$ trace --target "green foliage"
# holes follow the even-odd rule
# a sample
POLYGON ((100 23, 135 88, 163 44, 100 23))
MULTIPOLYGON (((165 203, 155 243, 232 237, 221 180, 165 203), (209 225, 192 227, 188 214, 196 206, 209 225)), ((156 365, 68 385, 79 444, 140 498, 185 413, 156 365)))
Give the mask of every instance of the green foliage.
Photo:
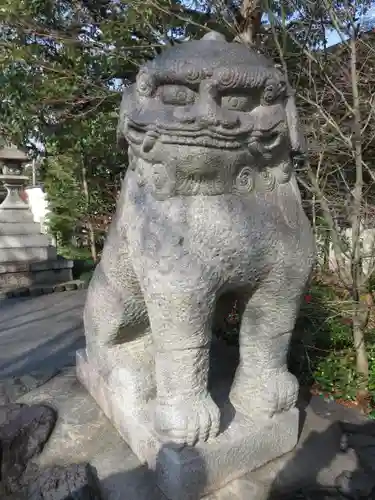
POLYGON ((63 245, 58 247, 58 254, 68 260, 78 261, 81 263, 87 264, 87 266, 93 266, 93 261, 91 260, 91 256, 90 252, 88 248, 78 248, 72 245, 66 246, 63 245))
MULTIPOLYGON (((339 299, 334 288, 320 282, 314 281, 304 296, 294 333, 289 354, 289 367, 303 386, 314 386, 324 393, 329 393, 334 397, 354 400, 358 389, 359 377, 356 370, 356 359, 351 326, 351 306, 349 301, 339 299)), ((240 321, 240 316, 235 307, 225 320, 225 331, 215 331, 215 334, 230 345, 238 345, 238 340, 240 321)), ((368 351, 370 371, 369 382, 369 390, 375 400, 375 328, 369 328, 366 337, 368 351)))
MULTIPOLYGON (((49 228, 62 244, 67 245, 71 237, 85 230, 89 222, 95 227, 98 218, 113 213, 121 178, 127 166, 127 153, 116 147, 116 133, 122 88, 134 81, 139 65, 154 55, 168 39, 175 38, 184 33, 194 13, 185 15, 179 2, 160 0, 152 4, 135 0, 130 2, 103 0, 69 2, 65 0, 4 0, 0 10, 0 109, 1 114, 0 135, 45 156, 40 175, 41 181, 45 182, 53 213, 49 228), (181 8, 183 17, 176 17, 172 11, 181 8), (87 193, 83 181, 87 180, 87 193)), ((97 234, 98 244, 103 235, 101 228, 97 234)))
POLYGON ((74 235, 77 225, 77 221, 81 220, 84 212, 84 206, 85 202, 80 184, 75 174, 76 167, 72 160, 69 156, 54 156, 47 159, 46 172, 44 180, 51 211, 49 218, 49 227, 50 231, 56 238, 59 246, 68 244, 74 235))
MULTIPOLYGON (((290 353, 290 368, 298 377, 301 383, 305 385, 316 384, 320 391, 329 393, 334 397, 354 400, 358 389, 359 377, 356 370, 356 357, 353 342, 350 313, 351 307, 349 302, 338 298, 334 288, 324 284, 315 282, 306 296, 309 300, 303 301, 290 353)), ((369 392, 375 397, 375 328, 368 328, 366 339, 368 350, 370 371, 369 384, 369 392)))
POLYGON ((71 245, 69 246, 60 246, 58 249, 58 254, 66 259, 74 261, 73 270, 73 279, 79 279, 88 282, 91 278, 92 275, 95 268, 95 264, 91 258, 90 252, 88 248, 78 248, 71 245))

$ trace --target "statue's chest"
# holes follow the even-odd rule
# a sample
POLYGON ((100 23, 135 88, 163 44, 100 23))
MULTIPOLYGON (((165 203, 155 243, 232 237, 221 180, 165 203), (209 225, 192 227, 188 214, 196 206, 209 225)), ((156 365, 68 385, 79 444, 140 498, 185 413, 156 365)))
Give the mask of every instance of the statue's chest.
POLYGON ((158 201, 145 191, 133 189, 131 182, 128 186, 125 211, 127 222, 127 237, 132 254, 136 259, 155 264, 162 263, 182 265, 187 262, 195 262, 201 265, 228 266, 233 268, 246 266, 260 254, 269 252, 272 246, 272 233, 269 229, 273 222, 258 210, 258 205, 246 202, 239 197, 211 196, 177 197, 162 201, 158 201))

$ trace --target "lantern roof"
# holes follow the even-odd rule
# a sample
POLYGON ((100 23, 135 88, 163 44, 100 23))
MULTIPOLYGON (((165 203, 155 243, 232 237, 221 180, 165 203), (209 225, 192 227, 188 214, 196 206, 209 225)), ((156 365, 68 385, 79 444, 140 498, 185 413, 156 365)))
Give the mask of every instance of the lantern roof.
POLYGON ((4 146, 4 147, 0 149, 0 160, 7 161, 5 160, 11 161, 24 162, 28 161, 28 156, 21 150, 15 145, 11 144, 13 145, 4 146))

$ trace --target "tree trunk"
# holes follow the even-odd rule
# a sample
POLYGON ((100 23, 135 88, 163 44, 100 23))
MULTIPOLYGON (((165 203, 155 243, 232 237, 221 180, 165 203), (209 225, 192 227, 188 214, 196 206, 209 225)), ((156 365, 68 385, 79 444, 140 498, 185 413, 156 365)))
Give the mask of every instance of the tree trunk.
POLYGON ((360 101, 358 81, 356 35, 353 29, 353 34, 350 42, 351 54, 350 62, 351 66, 351 82, 353 98, 353 150, 355 159, 356 179, 353 193, 352 216, 352 253, 351 257, 352 291, 352 296, 354 305, 353 310, 353 332, 354 344, 356 355, 356 367, 360 380, 357 393, 357 398, 362 410, 366 410, 368 398, 368 385, 369 371, 368 358, 366 350, 364 333, 367 323, 367 317, 368 305, 364 298, 364 284, 361 253, 361 243, 360 239, 363 193, 363 182, 362 139, 361 124, 360 101))
POLYGON ((260 29, 263 12, 261 6, 260 0, 243 0, 240 10, 241 19, 237 28, 239 32, 238 38, 244 43, 250 45, 254 45, 256 36, 260 29))
MULTIPOLYGON (((87 226, 89 234, 89 241, 92 259, 93 259, 94 263, 97 263, 97 254, 95 242, 95 234, 93 225, 89 219, 88 218, 87 226)), ((83 164, 82 167, 82 179, 83 189, 86 201, 86 206, 89 207, 89 192, 87 180, 87 172, 86 168, 83 164)))

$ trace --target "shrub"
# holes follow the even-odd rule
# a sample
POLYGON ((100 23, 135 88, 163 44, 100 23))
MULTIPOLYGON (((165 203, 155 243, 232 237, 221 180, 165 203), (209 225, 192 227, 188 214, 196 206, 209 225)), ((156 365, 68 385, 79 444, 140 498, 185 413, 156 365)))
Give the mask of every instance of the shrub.
MULTIPOLYGON (((296 327, 289 358, 290 368, 299 379, 301 384, 306 385, 314 384, 319 391, 329 393, 335 398, 354 400, 358 389, 359 377, 356 370, 356 359, 351 327, 350 302, 339 296, 334 286, 316 280, 312 285, 307 295, 308 299, 303 301, 296 327)), ((375 395, 375 328, 368 328, 366 338, 369 357, 370 370, 369 389, 371 393, 375 395)))

